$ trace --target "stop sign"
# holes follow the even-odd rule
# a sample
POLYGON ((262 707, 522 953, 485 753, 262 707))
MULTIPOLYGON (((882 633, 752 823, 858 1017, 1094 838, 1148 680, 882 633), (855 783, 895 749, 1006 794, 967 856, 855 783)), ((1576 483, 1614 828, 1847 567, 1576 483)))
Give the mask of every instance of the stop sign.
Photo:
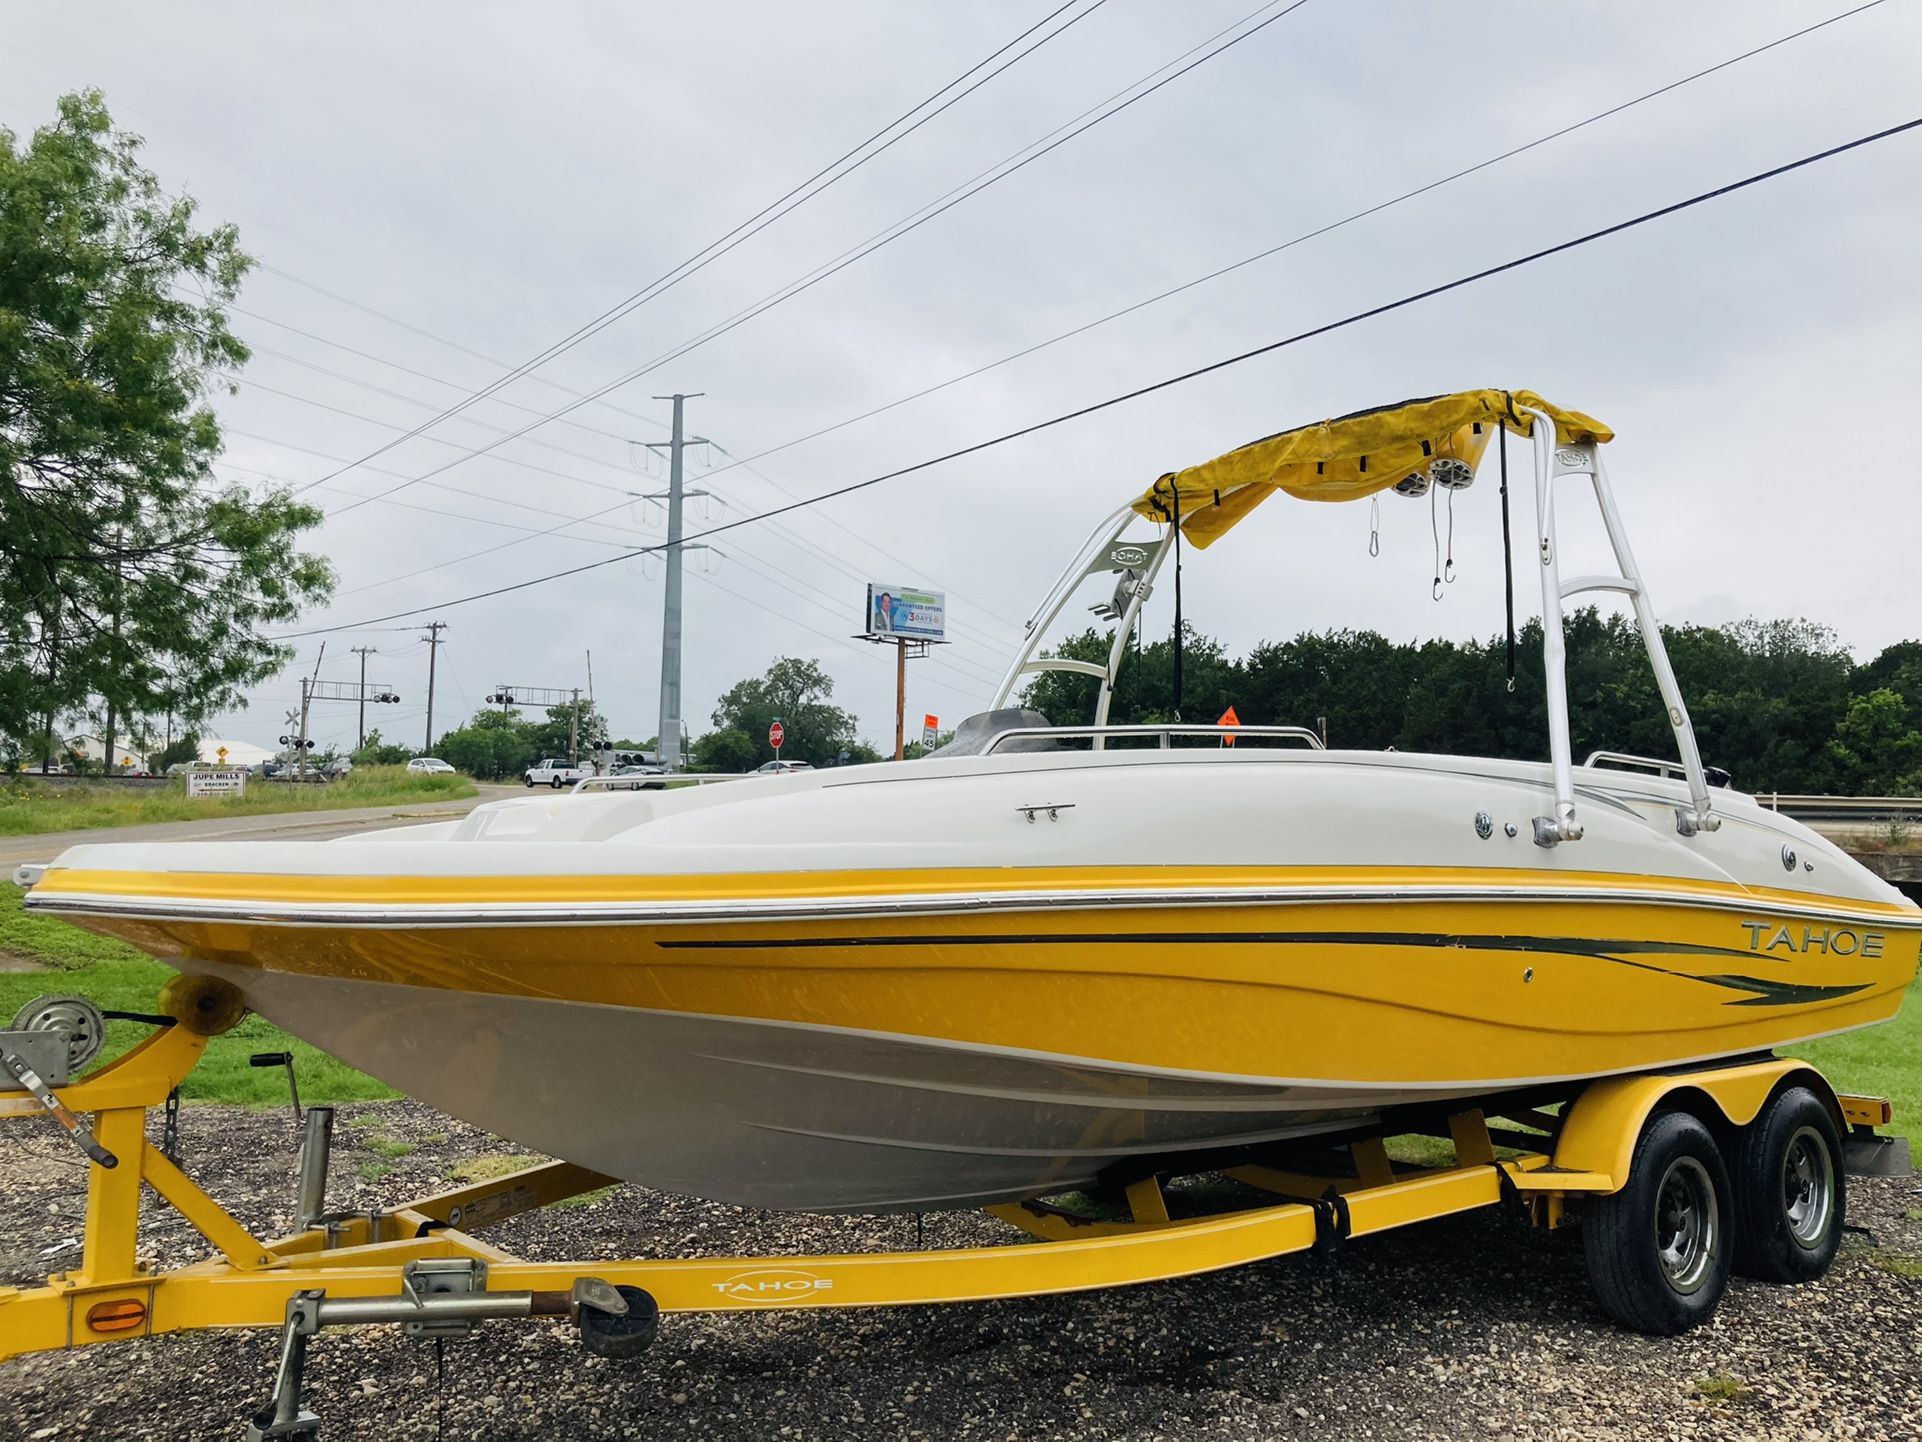
POLYGON ((784 742, 784 728, 781 722, 777 719, 770 726, 768 733, 768 741, 771 747, 778 752, 784 742))

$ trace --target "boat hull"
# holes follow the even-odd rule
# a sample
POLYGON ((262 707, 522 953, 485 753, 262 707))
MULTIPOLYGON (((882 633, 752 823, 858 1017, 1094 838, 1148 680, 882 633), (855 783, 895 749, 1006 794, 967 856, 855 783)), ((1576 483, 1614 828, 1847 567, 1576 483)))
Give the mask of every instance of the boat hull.
POLYGON ((1718 799, 1714 831, 1677 824, 1688 790, 1668 778, 1580 769, 1585 836, 1577 845, 1537 846, 1530 826, 1552 797, 1548 767, 1476 758, 1220 748, 946 757, 663 791, 491 802, 461 820, 330 843, 90 845, 70 849, 33 886, 27 906, 111 931, 184 969, 225 975, 270 1020, 415 1097, 529 1147, 652 1186, 765 1208, 879 1210, 991 1203, 1083 1184, 1126 1157, 1247 1143, 1364 1123, 1391 1107, 1759 1052, 1891 1017, 1915 971, 1922 913, 1822 838, 1734 792, 1718 799))
POLYGON ((877 1211, 980 1205, 1081 1186, 1128 1157, 1248 1144, 1371 1123, 1383 1109, 1762 1051, 1891 1017, 1917 967, 1912 913, 1816 907, 1805 898, 1550 878, 1499 885, 1442 875, 1359 876, 1194 888, 1175 904, 1162 892, 1093 904, 1058 878, 1017 901, 903 896, 747 919, 368 924, 352 910, 269 920, 243 901, 221 919, 155 914, 88 921, 238 987, 254 1010, 404 1092, 506 1138, 651 1187, 780 1210, 877 1211))

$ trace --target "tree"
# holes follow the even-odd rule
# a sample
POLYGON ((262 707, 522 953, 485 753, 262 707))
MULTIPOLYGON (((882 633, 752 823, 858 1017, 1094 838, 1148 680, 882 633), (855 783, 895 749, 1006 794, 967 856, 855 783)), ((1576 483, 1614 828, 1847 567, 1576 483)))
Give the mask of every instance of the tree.
POLYGON ((149 757, 149 768, 157 774, 164 774, 167 768, 175 764, 197 762, 199 754, 199 739, 197 735, 185 734, 149 757))
POLYGON ((417 753, 409 746, 384 743, 377 727, 369 731, 363 744, 348 755, 355 766, 402 765, 417 753))
POLYGON ((578 728, 576 732, 576 704, 569 703, 547 708, 545 721, 526 723, 534 754, 529 760, 551 757, 565 758, 570 756, 570 739, 583 758, 603 743, 604 738, 610 734, 608 723, 585 697, 578 704, 578 728))
POLYGON ((764 759, 754 741, 743 731, 734 727, 724 727, 699 738, 690 749, 694 770, 704 773, 719 774, 751 771, 764 759))
POLYGON ((482 709, 465 725, 441 736, 435 753, 457 768, 481 779, 518 778, 534 761, 552 753, 540 750, 536 737, 541 727, 522 720, 507 709, 482 709))
POLYGON ((1853 697, 1828 746, 1852 794, 1911 794, 1922 781, 1922 734, 1916 727, 1920 718, 1901 694, 1885 687, 1853 697))
POLYGON ((192 199, 168 196, 136 159, 139 139, 114 129, 98 91, 62 97, 57 120, 24 142, 0 128, 0 567, 0 733, 18 750, 34 750, 62 714, 96 710, 110 736, 129 717, 170 711, 188 727, 240 702, 243 688, 277 671, 291 653, 259 633, 261 624, 289 621, 331 592, 332 572, 320 557, 297 550, 296 541, 322 514, 279 491, 255 498, 211 474, 221 435, 206 397, 249 357, 228 327, 226 311, 248 266, 233 226, 197 229, 192 199))
POLYGON ((718 732, 703 739, 696 751, 697 765, 708 770, 707 762, 725 759, 734 763, 714 769, 749 770, 775 757, 766 739, 771 722, 779 717, 786 733, 780 757, 821 766, 837 764, 842 750, 849 751, 851 760, 859 747, 870 760, 875 754, 856 739, 856 718, 832 704, 833 682, 816 660, 784 657, 773 662, 764 676, 740 680, 721 697, 711 718, 718 732), (741 740, 720 735, 732 730, 741 740))
MULTIPOLYGON (((1540 622, 1530 620, 1517 635, 1516 687, 1507 688, 1504 640, 1397 644, 1374 632, 1304 633, 1286 642, 1261 642, 1241 661, 1192 628, 1184 629, 1182 718, 1211 724, 1231 701, 1243 723, 1313 725, 1324 717, 1334 746, 1543 760, 1549 750, 1540 622)), ((1829 629, 1808 621, 1744 621, 1732 625, 1664 628, 1664 639, 1708 763, 1727 768, 1738 786, 1755 791, 1905 791, 1922 787, 1922 643, 1901 642, 1858 669, 1829 629)), ((1638 628, 1631 618, 1588 607, 1564 617, 1571 745, 1577 759, 1597 748, 1673 758, 1675 743, 1638 628)), ((1123 653, 1108 720, 1118 724, 1167 720, 1173 715, 1172 646, 1166 638, 1123 653)), ((1057 672, 1038 675, 1022 699, 1061 725, 1092 719, 1096 679, 1057 672)), ((1057 655, 1105 664, 1113 634, 1089 631, 1063 642, 1057 655)))

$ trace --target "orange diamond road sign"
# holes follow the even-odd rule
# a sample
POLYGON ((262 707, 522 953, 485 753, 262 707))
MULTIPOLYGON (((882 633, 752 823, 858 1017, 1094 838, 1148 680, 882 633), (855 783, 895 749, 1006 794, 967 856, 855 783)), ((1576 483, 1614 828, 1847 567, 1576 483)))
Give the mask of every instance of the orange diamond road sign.
MULTIPOLYGON (((1236 726, 1240 724, 1238 714, 1231 704, 1218 720, 1217 724, 1223 726, 1236 726)), ((1236 738, 1233 734, 1222 737, 1222 745, 1231 747, 1235 744, 1236 738)))

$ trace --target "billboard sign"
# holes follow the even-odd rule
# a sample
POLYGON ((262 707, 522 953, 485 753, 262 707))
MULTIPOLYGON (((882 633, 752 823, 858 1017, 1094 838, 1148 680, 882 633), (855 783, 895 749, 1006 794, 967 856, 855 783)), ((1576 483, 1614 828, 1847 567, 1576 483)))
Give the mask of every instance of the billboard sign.
POLYGON ((869 583, 863 633, 869 637, 940 641, 944 639, 945 623, 945 598, 943 593, 907 587, 869 583))
POLYGON ((186 789, 188 797, 239 795, 244 794, 247 772, 243 769, 206 769, 196 768, 186 772, 186 789))

